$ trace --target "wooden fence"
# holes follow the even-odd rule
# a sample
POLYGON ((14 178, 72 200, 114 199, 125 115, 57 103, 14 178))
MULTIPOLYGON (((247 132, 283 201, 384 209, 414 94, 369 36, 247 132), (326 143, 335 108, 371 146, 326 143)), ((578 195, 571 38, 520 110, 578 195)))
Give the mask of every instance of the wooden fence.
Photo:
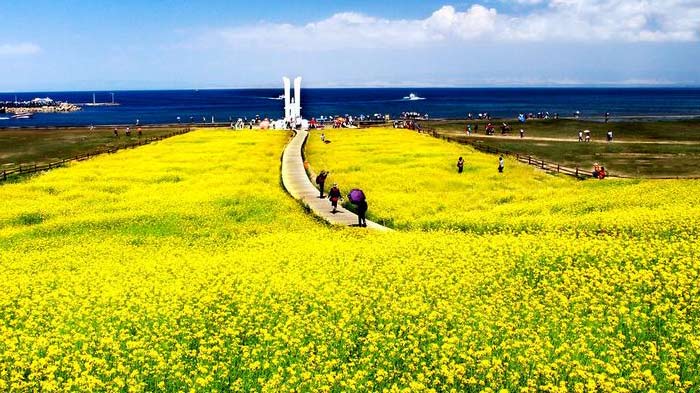
POLYGON ((529 155, 523 155, 481 144, 475 141, 464 138, 459 138, 441 134, 436 130, 428 128, 417 129, 417 132, 427 134, 437 138, 452 142, 470 145, 477 150, 491 154, 500 154, 513 157, 518 161, 538 168, 545 171, 559 173, 581 179, 593 178, 592 172, 584 171, 577 167, 573 168, 563 166, 557 163, 545 161, 529 155))
POLYGON ((34 165, 23 165, 10 169, 3 170, 0 174, 0 182, 5 181, 14 176, 26 175, 61 167, 70 162, 86 160, 97 155, 114 153, 122 149, 133 148, 145 145, 175 136, 184 134, 190 132, 190 127, 167 134, 148 138, 141 139, 137 142, 127 144, 114 147, 81 154, 58 161, 42 165, 32 164, 34 165))

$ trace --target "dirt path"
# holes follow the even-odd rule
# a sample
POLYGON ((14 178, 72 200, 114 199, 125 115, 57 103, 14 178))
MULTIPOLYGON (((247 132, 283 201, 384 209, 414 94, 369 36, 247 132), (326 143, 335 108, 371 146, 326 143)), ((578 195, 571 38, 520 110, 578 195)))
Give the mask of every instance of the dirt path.
MULTIPOLYGON (((319 198, 319 191, 311 182, 307 175, 302 157, 302 149, 305 141, 308 136, 308 131, 300 130, 292 139, 288 144, 284 151, 282 161, 282 182, 285 188, 290 195, 310 208, 314 214, 328 222, 335 225, 352 226, 356 226, 358 222, 357 215, 339 205, 336 213, 332 213, 330 202, 326 199, 319 198)), ((366 219, 367 224, 367 228, 383 231, 391 231, 391 229, 366 219)))

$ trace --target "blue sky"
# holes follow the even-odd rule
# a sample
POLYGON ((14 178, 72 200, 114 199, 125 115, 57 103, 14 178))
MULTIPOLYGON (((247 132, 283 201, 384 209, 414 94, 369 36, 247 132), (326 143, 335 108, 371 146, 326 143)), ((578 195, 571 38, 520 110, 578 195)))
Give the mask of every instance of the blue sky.
POLYGON ((303 75, 306 86, 573 86, 590 85, 653 86, 657 85, 700 86, 700 0, 491 0, 455 2, 426 0, 392 1, 132 1, 9 1, 0 8, 3 35, 0 41, 0 62, 3 66, 0 91, 89 90, 188 88, 278 87, 281 75, 303 75))

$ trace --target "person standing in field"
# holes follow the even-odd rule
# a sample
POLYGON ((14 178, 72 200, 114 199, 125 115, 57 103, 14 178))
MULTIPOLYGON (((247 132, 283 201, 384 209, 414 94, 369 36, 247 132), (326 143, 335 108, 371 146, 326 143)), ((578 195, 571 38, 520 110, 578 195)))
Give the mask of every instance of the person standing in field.
POLYGON ((326 179, 329 173, 329 172, 323 170, 317 175, 316 180, 316 182, 319 187, 320 193, 319 199, 320 198, 324 198, 324 187, 326 179))
POLYGON ((524 129, 520 129, 520 137, 521 139, 524 138, 524 133, 525 133, 524 129))
POLYGON ((583 133, 580 129, 578 132, 578 142, 583 142, 583 133))
POLYGON ((503 155, 502 154, 499 158, 499 164, 498 169, 499 173, 503 173, 505 162, 503 155))
POLYGON ((330 201, 333 208, 332 213, 336 213, 337 212, 337 208, 338 202, 339 201, 341 197, 341 193, 338 187, 337 183, 334 183, 332 187, 329 191, 329 195, 328 197, 330 201))
POLYGON ((462 174, 464 166, 464 162, 463 157, 459 157, 457 163, 457 165, 458 173, 462 174))
POLYGON ((358 226, 363 227, 367 227, 366 218, 366 213, 368 209, 368 204, 366 200, 363 200, 356 203, 357 208, 358 220, 358 226))

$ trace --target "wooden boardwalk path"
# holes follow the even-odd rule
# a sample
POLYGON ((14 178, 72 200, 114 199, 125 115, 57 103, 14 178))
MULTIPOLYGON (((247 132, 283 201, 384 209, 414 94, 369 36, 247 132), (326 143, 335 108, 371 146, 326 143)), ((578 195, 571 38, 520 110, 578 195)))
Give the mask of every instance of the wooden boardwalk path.
MULTIPOLYGON (((328 222, 334 225, 351 226, 356 226, 358 222, 358 216, 339 205, 337 213, 332 213, 332 208, 329 200, 319 198, 319 191, 311 182, 306 173, 302 156, 302 150, 309 133, 306 131, 302 130, 297 132, 285 148, 282 159, 282 183, 289 194, 293 197, 309 207, 313 213, 328 222)), ((367 219, 367 228, 384 231, 390 231, 390 229, 367 219)), ((341 184, 341 192, 346 193, 350 190, 343 190, 341 184)))

